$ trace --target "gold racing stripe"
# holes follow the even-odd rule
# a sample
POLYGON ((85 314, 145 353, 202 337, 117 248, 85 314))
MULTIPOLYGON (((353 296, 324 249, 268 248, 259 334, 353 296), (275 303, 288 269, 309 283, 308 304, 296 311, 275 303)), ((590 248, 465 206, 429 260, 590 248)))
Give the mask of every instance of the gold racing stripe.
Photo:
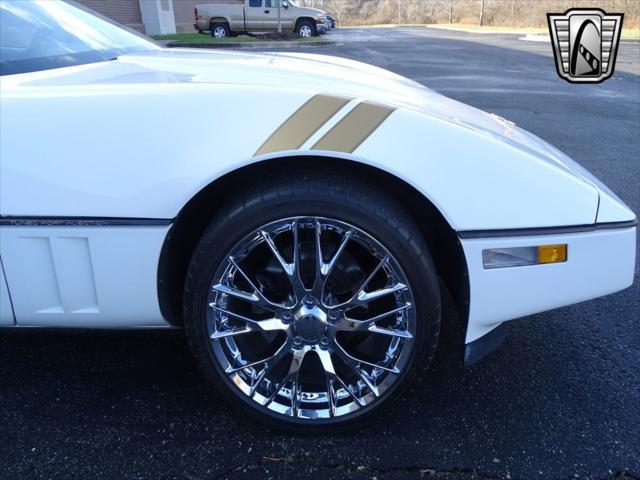
POLYGON ((339 151, 348 153, 352 153, 359 146, 376 130, 395 109, 369 102, 363 102, 358 105, 343 118, 320 139, 312 148, 314 150, 320 150, 339 151))
POLYGON ((278 151, 298 149, 319 129, 352 99, 335 96, 318 94, 311 98, 296 111, 276 130, 270 136, 256 152, 255 156, 278 151))

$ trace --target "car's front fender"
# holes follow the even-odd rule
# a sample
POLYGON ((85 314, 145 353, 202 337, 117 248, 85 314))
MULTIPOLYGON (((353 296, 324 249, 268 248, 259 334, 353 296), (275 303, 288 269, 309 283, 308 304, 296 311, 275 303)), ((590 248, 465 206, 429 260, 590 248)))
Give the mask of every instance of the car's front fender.
POLYGON ((361 102, 353 99, 301 146, 256 155, 262 144, 313 95, 302 90, 202 84, 89 86, 60 86, 49 89, 23 87, 18 93, 6 95, 2 104, 2 159, 1 215, 173 218, 195 194, 222 175, 255 162, 291 155, 331 156, 364 163, 382 169, 412 185, 435 205, 455 230, 505 229, 592 224, 596 218, 599 190, 591 183, 563 166, 495 135, 412 110, 396 108, 352 151, 313 148, 314 141, 361 102), (233 115, 240 103, 252 105, 252 115, 233 115))

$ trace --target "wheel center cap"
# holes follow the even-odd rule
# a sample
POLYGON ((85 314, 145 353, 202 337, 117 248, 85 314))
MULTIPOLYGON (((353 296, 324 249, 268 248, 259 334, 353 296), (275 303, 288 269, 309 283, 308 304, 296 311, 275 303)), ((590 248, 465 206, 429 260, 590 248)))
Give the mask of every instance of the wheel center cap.
POLYGON ((295 321, 294 324, 295 333, 302 338, 305 342, 312 343, 317 343, 325 335, 327 328, 327 317, 325 312, 317 306, 312 307, 302 306, 296 313, 294 316, 295 321))

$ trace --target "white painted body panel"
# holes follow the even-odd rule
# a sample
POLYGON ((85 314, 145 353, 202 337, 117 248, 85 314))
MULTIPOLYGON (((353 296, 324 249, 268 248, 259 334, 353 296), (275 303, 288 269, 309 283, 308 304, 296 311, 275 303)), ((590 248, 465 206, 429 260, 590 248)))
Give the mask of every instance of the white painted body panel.
MULTIPOLYGON (((449 99, 395 74, 356 62, 314 55, 160 50, 89 65, 2 77, 0 118, 0 212, 1 216, 115 217, 171 219, 205 186, 227 173, 254 162, 299 155, 327 156, 363 163, 385 170, 413 186, 436 206, 456 231, 570 226, 634 220, 635 215, 601 183, 568 157, 534 136, 501 119, 449 99), (354 99, 315 135, 321 135, 354 105, 366 99, 396 108, 387 120, 352 153, 310 150, 314 136, 300 149, 253 156, 270 134, 311 97, 322 92, 354 99)), ((156 279, 159 253, 168 227, 27 227, 0 226, 2 254, 18 324, 91 327, 164 326, 158 306, 156 279), (85 281, 90 263, 95 285, 93 296, 85 281), (39 278, 42 290, 34 290, 33 278, 39 278)), ((632 246, 629 233, 599 232, 570 235, 570 261, 562 265, 503 269, 496 273, 484 271, 478 256, 484 246, 524 245, 526 237, 463 241, 470 276, 471 308, 468 342, 505 320, 605 294, 627 285, 634 269, 635 237, 632 246), (602 276, 604 266, 589 259, 589 253, 613 245, 620 249, 619 265, 602 276), (535 296, 561 281, 575 284, 562 298, 535 296), (509 287, 510 300, 496 308, 500 290, 509 287)))
POLYGON ((168 327, 160 312, 157 293, 157 262, 169 226, 147 227, 102 226, 94 227, 67 227, 47 226, 33 227, 12 226, 0 228, 0 252, 6 272, 18 326, 85 327, 94 328, 149 327, 168 327))
POLYGON ((505 321, 572 304, 612 293, 627 288, 633 283, 635 266, 636 244, 636 227, 622 229, 606 229, 587 232, 557 235, 543 235, 462 240, 470 277, 470 317, 467 329, 466 343, 471 342, 483 336, 505 321), (563 263, 507 268, 483 269, 482 250, 493 248, 506 248, 557 244, 568 244, 568 261, 563 263))
MULTIPOLYGON (((204 186, 227 172, 260 159, 252 155, 272 132, 313 94, 326 92, 377 101, 400 108, 354 154, 341 156, 381 167, 407 181, 437 205, 455 230, 464 230, 589 224, 595 222, 599 190, 589 181, 561 162, 565 158, 533 136, 496 118, 442 96, 389 72, 340 59, 333 66, 323 57, 316 58, 188 51, 125 55, 122 60, 3 78, 1 120, 3 171, 0 196, 1 215, 35 215, 173 218, 187 201, 204 186)), ((619 220, 634 218, 633 214, 625 211, 619 220)), ((308 153, 303 151, 283 152, 277 156, 308 153)))

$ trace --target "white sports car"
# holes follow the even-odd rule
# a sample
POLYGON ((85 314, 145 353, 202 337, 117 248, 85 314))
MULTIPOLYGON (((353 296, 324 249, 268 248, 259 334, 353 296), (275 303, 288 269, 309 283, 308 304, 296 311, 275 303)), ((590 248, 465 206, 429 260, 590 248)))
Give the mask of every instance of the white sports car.
POLYGON ((500 343, 509 320, 618 291, 633 284, 636 248, 636 216, 618 197, 577 163, 543 141, 499 117, 458 103, 391 72, 345 59, 303 54, 264 54, 165 49, 74 4, 49 0, 0 2, 1 62, 0 325, 7 327, 138 328, 184 328, 193 353, 209 380, 240 410, 271 425, 294 430, 344 427, 368 417, 409 381, 416 370, 430 360, 438 343, 443 290, 451 292, 465 331, 465 363, 475 363, 500 343))

